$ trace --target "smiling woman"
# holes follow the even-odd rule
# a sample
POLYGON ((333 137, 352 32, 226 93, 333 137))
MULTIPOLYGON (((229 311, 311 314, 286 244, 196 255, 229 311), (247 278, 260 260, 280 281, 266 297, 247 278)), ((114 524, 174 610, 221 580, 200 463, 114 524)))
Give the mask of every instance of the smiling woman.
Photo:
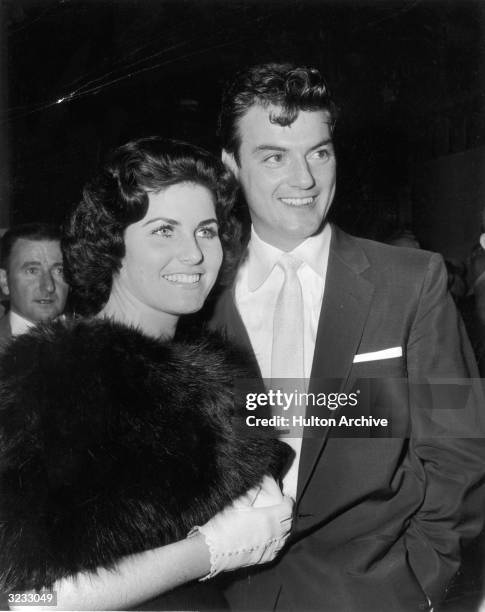
POLYGON ((157 138, 149 138, 129 143, 115 150, 102 170, 84 189, 83 200, 74 210, 66 225, 62 243, 67 265, 67 279, 70 283, 77 312, 87 315, 98 314, 106 305, 110 310, 119 290, 129 293, 118 305, 123 309, 127 307, 125 300, 131 300, 140 291, 137 307, 146 299, 151 309, 162 312, 161 294, 169 285, 162 275, 184 273, 200 273, 203 281, 196 285, 202 296, 202 303, 219 273, 222 251, 224 263, 222 275, 237 257, 240 229, 232 213, 236 187, 233 177, 215 157, 197 147, 176 141, 157 138))
POLYGON ((162 191, 148 193, 148 210, 143 219, 128 226, 125 232, 126 253, 122 260, 121 269, 114 277, 110 298, 101 312, 108 317, 121 308, 125 313, 128 307, 131 311, 130 316, 143 317, 154 321, 153 333, 159 336, 160 330, 156 328, 163 323, 166 334, 169 329, 172 336, 180 314, 192 313, 200 310, 217 277, 223 258, 215 209, 214 195, 205 187, 195 183, 186 182, 170 186, 162 191))
POLYGON ((237 403, 233 389, 236 379, 252 376, 242 357, 217 337, 205 335, 187 340, 172 340, 179 316, 200 310, 218 275, 222 262, 232 261, 228 245, 237 242, 238 227, 231 215, 234 193, 234 180, 219 160, 192 145, 150 137, 119 147, 96 178, 85 188, 82 200, 66 222, 63 244, 67 278, 71 284, 78 312, 90 316, 56 323, 24 335, 10 344, 0 362, 0 592, 54 588, 59 609, 219 609, 225 605, 218 591, 185 590, 174 598, 145 602, 183 583, 231 569, 272 560, 283 545, 291 526, 291 503, 268 475, 277 475, 288 457, 287 446, 270 435, 244 434, 237 415, 245 410, 237 403))

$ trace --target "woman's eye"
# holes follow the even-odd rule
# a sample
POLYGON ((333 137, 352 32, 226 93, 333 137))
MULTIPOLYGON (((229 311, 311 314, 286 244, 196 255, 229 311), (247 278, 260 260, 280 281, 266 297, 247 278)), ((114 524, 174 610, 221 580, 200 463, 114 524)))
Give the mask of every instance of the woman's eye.
POLYGON ((218 236, 218 231, 216 228, 210 227, 203 227, 198 230, 198 235, 204 238, 210 238, 208 239, 214 238, 218 236))
POLYGON ((170 226, 164 225, 155 229, 152 233, 159 236, 165 237, 169 237, 171 236, 173 232, 173 228, 170 226))

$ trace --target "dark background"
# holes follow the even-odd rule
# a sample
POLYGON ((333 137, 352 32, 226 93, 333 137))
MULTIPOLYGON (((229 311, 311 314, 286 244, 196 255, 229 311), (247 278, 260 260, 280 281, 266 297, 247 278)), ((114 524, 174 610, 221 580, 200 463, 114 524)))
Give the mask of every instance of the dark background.
MULTIPOLYGON (((440 252, 449 259, 465 261, 480 232, 480 216, 485 204, 485 0, 0 0, 0 228, 32 220, 61 220, 68 206, 80 199, 82 186, 95 170, 108 149, 134 137, 155 134, 184 138, 218 152, 215 128, 222 84, 241 67, 258 62, 288 60, 318 66, 326 77, 342 110, 337 128, 338 186, 332 213, 343 227, 358 235, 381 239, 404 227, 413 231, 423 247, 440 252)), ((470 595, 467 607, 459 605, 459 611, 476 609, 483 553, 478 544, 449 598, 452 605, 464 593, 470 595)), ((457 606, 443 608, 457 612, 457 606)))
POLYGON ((67 207, 79 199, 83 183, 88 179, 108 149, 133 137, 154 134, 180 137, 218 151, 215 128, 222 83, 243 65, 270 60, 291 60, 321 67, 342 110, 336 136, 339 157, 338 188, 333 214, 344 227, 360 235, 382 239, 401 226, 411 228, 423 246, 456 258, 465 258, 480 232, 480 212, 485 203, 485 3, 480 0, 125 0, 110 1, 48 0, 2 0, 1 132, 0 227, 33 219, 60 221, 67 207))

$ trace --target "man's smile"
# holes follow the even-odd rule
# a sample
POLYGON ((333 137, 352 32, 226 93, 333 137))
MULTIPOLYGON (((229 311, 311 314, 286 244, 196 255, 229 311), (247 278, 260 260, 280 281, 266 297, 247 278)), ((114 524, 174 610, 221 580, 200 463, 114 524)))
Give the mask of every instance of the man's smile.
POLYGON ((316 201, 317 196, 309 196, 303 197, 279 198, 284 204, 295 207, 308 206, 312 204, 316 201))

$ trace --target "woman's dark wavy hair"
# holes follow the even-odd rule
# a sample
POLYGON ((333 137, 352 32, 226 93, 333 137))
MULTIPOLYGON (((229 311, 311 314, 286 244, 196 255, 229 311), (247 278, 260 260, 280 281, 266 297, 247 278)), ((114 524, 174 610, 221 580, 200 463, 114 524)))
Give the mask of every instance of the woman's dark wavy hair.
POLYGON ((143 218, 148 210, 148 191, 157 192, 175 184, 192 183, 206 187, 213 194, 224 256, 223 266, 219 277, 221 282, 228 278, 238 260, 240 252, 240 226, 233 214, 237 188, 233 176, 216 157, 204 150, 188 143, 157 137, 150 137, 129 142, 113 151, 96 177, 84 187, 82 200, 72 211, 64 225, 61 244, 65 260, 66 280, 71 286, 75 311, 81 314, 90 315, 97 313, 107 301, 111 290, 113 275, 119 271, 125 253, 124 232, 127 227, 143 218))

